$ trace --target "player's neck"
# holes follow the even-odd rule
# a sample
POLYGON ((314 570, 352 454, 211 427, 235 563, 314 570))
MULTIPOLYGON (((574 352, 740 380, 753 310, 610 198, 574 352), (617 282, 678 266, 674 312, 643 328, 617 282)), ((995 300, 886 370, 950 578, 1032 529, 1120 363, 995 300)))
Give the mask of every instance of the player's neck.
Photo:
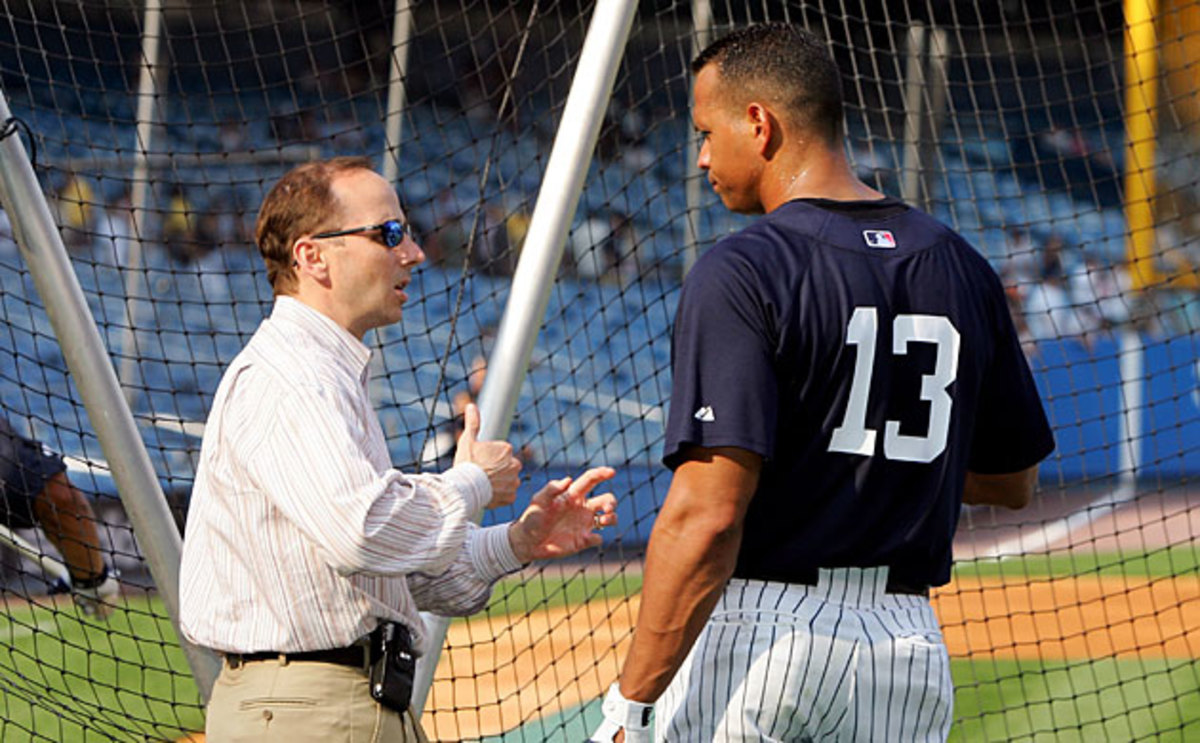
POLYGON ((844 155, 826 148, 813 147, 792 157, 782 157, 770 164, 763 176, 761 190, 764 211, 769 212, 790 201, 801 198, 819 198, 840 201, 880 200, 884 195, 861 181, 853 172, 844 155))

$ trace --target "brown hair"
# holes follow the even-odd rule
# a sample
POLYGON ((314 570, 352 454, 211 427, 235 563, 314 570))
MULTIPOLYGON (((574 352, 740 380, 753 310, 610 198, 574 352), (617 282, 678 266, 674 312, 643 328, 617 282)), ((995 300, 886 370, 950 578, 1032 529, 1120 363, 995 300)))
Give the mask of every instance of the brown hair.
POLYGON ((268 279, 276 295, 293 293, 297 287, 297 278, 293 268, 292 246, 299 237, 337 227, 328 223, 337 213, 339 206, 331 188, 334 177, 348 171, 372 169, 370 160, 364 157, 338 157, 306 163, 291 169, 271 188, 261 205, 256 225, 256 242, 266 265, 268 279))

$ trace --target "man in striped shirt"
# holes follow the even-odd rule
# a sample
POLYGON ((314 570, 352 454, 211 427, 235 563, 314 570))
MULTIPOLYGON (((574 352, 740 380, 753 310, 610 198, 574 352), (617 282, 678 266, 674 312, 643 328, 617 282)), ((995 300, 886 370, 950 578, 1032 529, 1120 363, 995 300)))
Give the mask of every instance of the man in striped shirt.
POLYGON ((410 633, 413 656, 430 650, 419 610, 465 616, 485 606, 495 580, 532 560, 573 554, 601 542, 595 528, 615 523, 614 496, 588 497, 591 489, 614 474, 610 468, 594 468, 578 478, 548 482, 516 522, 481 529, 472 519, 479 510, 513 503, 521 469, 509 443, 477 440, 479 414, 471 405, 452 468, 441 474, 406 475, 395 469, 367 391, 369 351, 361 340, 366 331, 400 321, 412 269, 425 258, 408 228, 394 189, 361 158, 340 158, 298 166, 277 182, 261 206, 256 236, 276 298, 274 309, 224 374, 208 420, 186 531, 181 576, 182 631, 191 642, 222 652, 226 659, 209 702, 207 728, 209 741, 285 739, 335 741, 425 739, 410 710, 395 710, 371 697, 366 670, 371 661, 367 638, 387 626, 410 633))

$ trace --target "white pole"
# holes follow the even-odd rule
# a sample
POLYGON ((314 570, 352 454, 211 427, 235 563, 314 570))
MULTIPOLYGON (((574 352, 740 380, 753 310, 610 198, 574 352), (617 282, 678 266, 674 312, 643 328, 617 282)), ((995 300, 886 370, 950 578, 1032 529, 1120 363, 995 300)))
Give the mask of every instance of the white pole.
POLYGON ((408 59, 413 17, 410 0, 396 0, 394 13, 392 45, 391 50, 387 110, 385 122, 385 151, 383 155, 382 176, 394 186, 397 184, 402 130, 402 119, 406 104, 406 93, 405 84, 407 77, 408 59))
POLYGON ((160 69, 160 44, 163 15, 161 0, 147 0, 142 31, 142 59, 137 97, 136 149, 130 202, 134 236, 130 243, 125 279, 125 306, 126 320, 119 347, 122 358, 119 371, 119 381, 124 385, 126 402, 132 407, 137 395, 135 380, 138 357, 136 334, 139 301, 149 301, 148 293, 142 300, 135 299, 139 292, 139 286, 146 277, 143 267, 143 246, 148 237, 148 227, 152 220, 146 219, 150 202, 150 155, 157 115, 162 76, 160 69))
POLYGON ((1123 492, 1134 488, 1140 463, 1139 447, 1141 442, 1143 426, 1143 386, 1146 382, 1144 368, 1144 348, 1139 334, 1134 328, 1124 328, 1119 333, 1119 369, 1121 385, 1121 412, 1118 418, 1118 490, 1123 492))
MULTIPOLYGON (((636 0, 598 0, 574 77, 521 253, 479 401, 481 417, 480 439, 503 439, 507 436, 516 404, 561 259, 567 233, 572 222, 636 10, 636 0)), ((422 713, 444 641, 448 619, 426 613, 425 620, 429 642, 428 652, 419 659, 411 707, 418 716, 422 713)))
POLYGON ((948 34, 944 28, 932 27, 930 35, 929 69, 928 86, 929 91, 928 112, 928 136, 920 150, 925 153, 922 157, 924 165, 923 176, 920 180, 922 200, 919 205, 926 211, 933 210, 933 172, 944 171, 938 142, 947 107, 947 73, 949 54, 948 34))
MULTIPOLYGON (((686 207, 686 217, 685 221, 686 235, 683 270, 685 276, 699 257, 699 238, 698 221, 700 217, 700 203, 702 195, 702 174, 697 164, 699 152, 697 138, 689 132, 687 140, 686 155, 687 159, 685 185, 686 207)), ((712 12, 710 0, 692 0, 692 16, 693 28, 691 54, 689 60, 693 59, 710 44, 712 36, 712 12)))
POLYGON ((926 29, 923 23, 914 22, 909 29, 904 93, 905 121, 903 140, 904 149, 903 170, 901 184, 901 198, 907 203, 917 205, 919 197, 921 165, 920 161, 922 128, 921 123, 922 95, 925 77, 923 59, 926 29))
MULTIPOLYGON (((116 374, 21 141, 16 135, 0 140, 0 200, 10 219, 22 255, 42 300, 72 377, 94 429, 159 592, 178 633, 179 573, 182 540, 130 410, 124 402, 116 374)), ((205 701, 216 677, 220 664, 213 652, 189 644, 180 635, 180 643, 205 701)), ((0 122, 12 116, 5 97, 0 91, 0 122)))

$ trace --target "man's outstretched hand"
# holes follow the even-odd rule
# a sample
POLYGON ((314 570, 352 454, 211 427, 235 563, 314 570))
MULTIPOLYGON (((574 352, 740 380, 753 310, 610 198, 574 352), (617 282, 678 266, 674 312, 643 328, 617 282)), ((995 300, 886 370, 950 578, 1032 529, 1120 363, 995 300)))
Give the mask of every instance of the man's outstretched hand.
POLYGON ((576 479, 569 477, 548 482, 533 498, 521 517, 510 524, 509 536, 515 556, 524 564, 539 559, 566 557, 602 543, 598 529, 618 523, 615 511, 616 497, 610 493, 588 498, 589 493, 600 483, 610 479, 616 474, 611 467, 596 467, 588 470, 576 479))

